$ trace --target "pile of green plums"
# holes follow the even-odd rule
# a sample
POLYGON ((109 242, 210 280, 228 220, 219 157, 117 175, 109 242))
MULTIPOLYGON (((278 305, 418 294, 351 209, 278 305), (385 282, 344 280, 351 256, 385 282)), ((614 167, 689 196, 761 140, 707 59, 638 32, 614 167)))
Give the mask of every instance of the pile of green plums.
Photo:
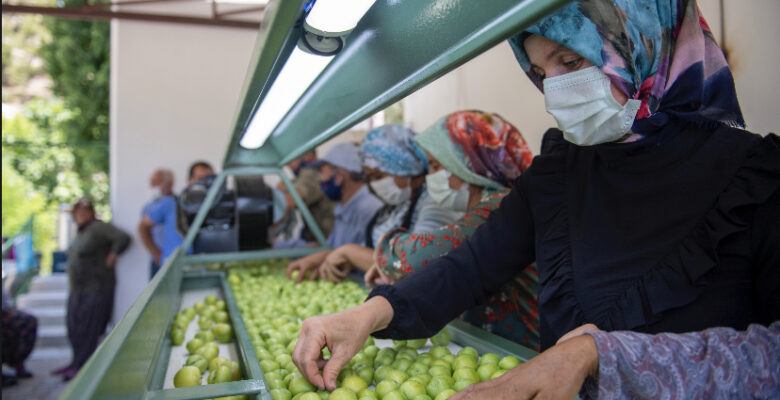
POLYGON ((171 339, 172 345, 177 346, 182 344, 184 339, 184 333, 195 315, 199 315, 197 324, 200 329, 191 340, 186 343, 186 348, 190 355, 186 360, 183 367, 175 374, 174 381, 175 388, 200 385, 203 374, 208 373, 207 380, 208 384, 234 381, 241 379, 241 372, 238 363, 219 356, 219 350, 218 343, 228 343, 232 341, 233 330, 230 324, 225 302, 219 299, 214 295, 208 295, 201 301, 195 303, 193 307, 184 309, 177 314, 171 328, 171 339))
MULTIPOLYGON (((292 361, 291 356, 299 334, 302 320, 313 316, 333 313, 363 303, 367 292, 356 284, 348 281, 338 284, 321 281, 306 281, 296 284, 284 276, 284 264, 274 265, 263 264, 229 269, 228 280, 274 400, 443 400, 471 384, 495 378, 519 364, 520 360, 513 356, 500 357, 490 352, 480 356, 473 347, 465 347, 453 355, 447 347, 450 340, 449 332, 445 329, 430 338, 431 346, 427 352, 420 352, 429 339, 394 341, 393 347, 378 349, 371 337, 341 372, 338 378, 339 388, 332 392, 318 390, 301 375, 292 361)), ((329 351, 324 348, 322 357, 329 358, 329 351)))

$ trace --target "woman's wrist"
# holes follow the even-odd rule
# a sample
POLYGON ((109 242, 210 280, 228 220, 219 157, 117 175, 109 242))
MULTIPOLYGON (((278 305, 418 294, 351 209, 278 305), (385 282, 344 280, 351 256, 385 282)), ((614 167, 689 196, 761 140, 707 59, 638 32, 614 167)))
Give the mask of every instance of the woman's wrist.
POLYGON ((375 296, 370 299, 358 307, 365 321, 368 321, 369 334, 383 329, 387 328, 392 320, 394 311, 391 305, 387 299, 381 296, 375 296))
POLYGON ((577 346, 579 358, 577 356, 584 378, 598 376, 599 364, 599 359, 598 348, 593 337, 587 334, 582 335, 569 340, 577 346))

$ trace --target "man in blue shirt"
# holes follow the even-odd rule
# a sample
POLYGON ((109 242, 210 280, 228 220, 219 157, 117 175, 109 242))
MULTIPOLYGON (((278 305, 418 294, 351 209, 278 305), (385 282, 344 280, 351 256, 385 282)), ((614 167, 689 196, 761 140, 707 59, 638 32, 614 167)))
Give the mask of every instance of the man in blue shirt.
MULTIPOLYGON (((328 237, 328 245, 334 249, 346 244, 353 243, 361 245, 365 243, 367 226, 383 203, 369 192, 362 179, 362 167, 357 148, 353 143, 341 143, 333 146, 318 163, 320 170, 320 181, 322 190, 328 198, 339 203, 334 208, 334 215, 335 219, 332 231, 328 237)), ((292 262, 288 267, 288 276, 293 270, 307 271, 315 266, 319 266, 331 250, 326 250, 308 256, 292 262)), ((299 281, 304 278, 302 272, 297 279, 299 281)))
MULTIPOLYGON (((171 192, 163 196, 145 209, 144 215, 138 227, 138 232, 144 245, 152 255, 154 261, 159 269, 178 246, 182 245, 183 239, 177 230, 177 199, 171 192), (157 246, 152 237, 152 229, 156 226, 164 227, 162 246, 157 246)), ((209 175, 214 174, 214 170, 209 164, 199 160, 190 167, 189 172, 188 184, 195 182, 209 175)), ((152 277, 157 271, 153 269, 151 275, 152 277)))
MULTIPOLYGON (((173 189, 174 177, 171 170, 162 168, 154 171, 150 177, 151 200, 143 208, 141 218, 148 214, 152 209, 158 207, 158 204, 164 201, 166 197, 173 197, 173 189)), ((160 223, 151 227, 151 237, 154 247, 146 246, 149 251, 151 256, 150 265, 150 277, 154 276, 160 267, 159 261, 161 257, 161 250, 164 246, 166 227, 160 223)), ((139 231, 140 235, 145 244, 144 234, 139 231)))

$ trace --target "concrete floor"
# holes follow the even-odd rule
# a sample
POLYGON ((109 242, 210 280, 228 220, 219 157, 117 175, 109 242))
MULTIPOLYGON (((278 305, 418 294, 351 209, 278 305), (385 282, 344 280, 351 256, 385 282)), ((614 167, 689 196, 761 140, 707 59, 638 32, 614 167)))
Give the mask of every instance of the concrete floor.
POLYGON ((52 400, 57 399, 67 385, 60 376, 51 376, 50 371, 70 363, 70 356, 69 354, 64 357, 58 357, 52 354, 48 354, 44 357, 35 354, 34 352, 26 363, 26 368, 35 375, 31 378, 27 379, 21 379, 16 385, 2 388, 2 399, 7 400, 12 400, 16 399, 21 400, 52 400))

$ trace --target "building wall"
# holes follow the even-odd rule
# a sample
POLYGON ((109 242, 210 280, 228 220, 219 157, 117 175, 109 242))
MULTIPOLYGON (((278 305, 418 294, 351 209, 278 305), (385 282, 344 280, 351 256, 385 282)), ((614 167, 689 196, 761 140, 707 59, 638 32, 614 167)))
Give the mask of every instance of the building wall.
POLYGON ((229 133, 257 33, 251 30, 123 21, 112 21, 110 128, 111 205, 114 224, 132 234, 134 239, 130 249, 120 258, 117 268, 118 281, 114 320, 119 320, 148 282, 149 258, 136 232, 142 207, 149 200, 148 177, 155 168, 164 167, 172 169, 175 175, 175 191, 184 188, 188 166, 192 161, 203 159, 219 168, 230 137, 229 133))
MULTIPOLYGON (((508 44, 504 42, 404 99, 404 119, 409 126, 419 131, 449 112, 465 109, 479 109, 498 113, 514 124, 522 132, 535 154, 539 152, 542 136, 548 127, 555 126, 555 120, 545 111, 543 96, 537 88, 531 84, 517 63, 508 44)), ((780 47, 775 43, 780 36, 780 26, 773 21, 780 13, 780 3, 776 0, 752 0, 748 2, 724 1, 725 9, 726 43, 741 105, 749 130, 759 133, 776 132, 780 129, 780 107, 773 97, 780 88, 780 83, 773 72, 780 63, 780 47)), ((720 0, 699 0, 698 4, 718 40, 722 38, 720 0)))

